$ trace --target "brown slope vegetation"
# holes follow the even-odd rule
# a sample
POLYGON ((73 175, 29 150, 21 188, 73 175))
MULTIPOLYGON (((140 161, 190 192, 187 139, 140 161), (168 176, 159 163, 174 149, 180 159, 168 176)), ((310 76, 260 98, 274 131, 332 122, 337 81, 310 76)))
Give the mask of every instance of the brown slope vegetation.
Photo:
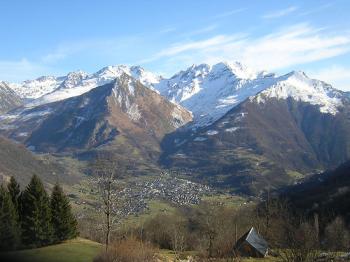
POLYGON ((71 173, 74 173, 65 169, 52 158, 36 156, 22 145, 14 142, 0 136, 0 175, 1 179, 7 181, 12 175, 19 181, 21 185, 27 185, 32 175, 36 174, 46 183, 53 184, 57 181, 70 184, 77 180, 79 178, 71 173))
POLYGON ((301 177, 327 168, 331 168, 343 162, 350 157, 350 134, 349 107, 348 102, 344 100, 344 107, 335 115, 321 113, 318 107, 291 99, 279 100, 273 98, 262 105, 249 100, 244 102, 230 111, 223 117, 210 126, 195 131, 189 130, 176 132, 166 138, 163 142, 164 153, 161 159, 163 165, 174 168, 187 168, 201 179, 206 179, 219 185, 237 188, 244 192, 257 194, 267 187, 277 187, 294 182, 296 177, 301 177))

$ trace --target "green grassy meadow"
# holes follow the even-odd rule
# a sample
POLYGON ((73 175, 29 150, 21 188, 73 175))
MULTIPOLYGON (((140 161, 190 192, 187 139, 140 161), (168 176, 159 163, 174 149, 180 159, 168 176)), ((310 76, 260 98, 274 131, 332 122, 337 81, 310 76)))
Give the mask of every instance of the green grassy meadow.
POLYGON ((29 249, 12 252, 7 252, 5 258, 11 261, 36 262, 86 262, 93 261, 94 257, 102 250, 102 245, 96 242, 81 238, 77 238, 77 239, 66 241, 62 243, 55 245, 33 249, 29 249))

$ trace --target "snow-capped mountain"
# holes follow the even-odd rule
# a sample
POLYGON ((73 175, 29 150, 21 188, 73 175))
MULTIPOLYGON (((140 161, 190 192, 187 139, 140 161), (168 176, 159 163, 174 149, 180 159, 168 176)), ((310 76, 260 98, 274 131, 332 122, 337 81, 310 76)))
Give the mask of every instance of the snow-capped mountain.
POLYGON ((24 106, 0 116, 0 133, 41 152, 88 152, 92 150, 107 149, 123 156, 150 159, 170 168, 195 170, 200 179, 205 178, 216 184, 234 185, 250 193, 267 185, 277 186, 295 181, 295 177, 302 177, 306 174, 332 167, 350 159, 350 98, 348 94, 335 89, 327 83, 309 78, 304 72, 295 71, 280 76, 262 71, 254 71, 239 63, 222 62, 214 65, 202 64, 192 66, 167 79, 155 75, 139 67, 115 66, 106 67, 93 74, 77 71, 62 77, 44 77, 23 83, 17 90, 22 97, 32 99, 24 106))
POLYGON ((303 72, 293 72, 280 76, 262 71, 255 71, 237 62, 222 62, 212 65, 205 64, 193 65, 187 69, 176 74, 172 77, 167 79, 149 72, 138 66, 129 67, 124 65, 114 66, 108 66, 92 74, 88 74, 82 71, 72 72, 62 77, 41 77, 35 80, 29 80, 19 84, 8 84, 23 98, 30 99, 26 106, 31 107, 53 102, 81 95, 92 89, 110 82, 124 73, 138 80, 147 87, 158 92, 172 102, 180 105, 192 112, 194 120, 191 126, 196 127, 210 125, 222 117, 230 110, 247 99, 252 99, 255 95, 261 94, 255 98, 257 103, 264 103, 264 97, 275 97, 279 99, 285 99, 289 97, 315 105, 319 105, 321 112, 335 114, 342 103, 340 98, 343 94, 324 82, 310 79, 303 72))
POLYGON ((146 71, 142 68, 138 66, 129 67, 124 65, 120 65, 118 66, 108 66, 93 74, 89 74, 83 71, 76 71, 60 77, 44 76, 34 80, 27 80, 20 84, 10 83, 9 86, 18 94, 23 98, 30 101, 25 105, 31 107, 53 102, 58 101, 83 94, 97 87, 111 82, 124 73, 136 79, 149 88, 153 89, 153 85, 158 83, 162 78, 146 71))
MULTIPOLYGON (((0 133, 25 144, 31 149, 44 152, 66 152, 84 150, 91 150, 102 145, 113 143, 117 140, 123 144, 121 148, 117 147, 116 151, 134 150, 134 152, 148 148, 153 150, 158 147, 164 135, 189 122, 192 118, 191 114, 180 106, 168 101, 156 92, 151 90, 132 77, 122 72, 114 81, 98 87, 79 95, 55 102, 32 107, 23 107, 0 116, 0 133)), ((67 80, 81 81, 82 73, 67 76, 67 80)), ((68 83, 63 89, 68 90, 68 83)))
MULTIPOLYGON (((269 77, 269 85, 256 94, 249 97, 233 107, 217 120, 207 125, 194 128, 180 129, 167 137, 163 143, 164 152, 160 161, 165 165, 172 168, 188 168, 195 171, 200 176, 210 176, 211 181, 225 186, 230 185, 250 193, 258 193, 259 188, 284 184, 293 183, 296 177, 300 178, 308 174, 335 167, 350 158, 350 99, 346 94, 321 81, 308 78, 304 72, 293 72, 279 77, 269 77)), ((252 80, 259 84, 263 79, 257 79, 252 80)))
POLYGON ((207 64, 194 65, 184 71, 180 72, 169 79, 163 79, 159 84, 154 86, 159 92, 170 100, 180 104, 192 112, 194 116, 195 125, 206 125, 211 123, 223 116, 227 111, 247 98, 263 90, 272 84, 274 80, 273 75, 268 75, 263 72, 256 72, 237 62, 235 63, 219 63, 211 66, 207 64))
POLYGON ((33 80, 27 80, 19 84, 17 83, 8 83, 9 85, 21 98, 26 99, 35 99, 53 91, 64 81, 65 77, 43 76, 33 80))
POLYGON ((187 70, 179 72, 169 79, 164 79, 154 86, 161 94, 170 100, 180 104, 193 113, 195 125, 200 126, 208 125, 216 121, 231 109, 248 98, 253 98, 256 94, 261 93, 256 99, 259 103, 264 101, 263 97, 275 97, 281 99, 285 99, 289 97, 315 105, 319 105, 321 112, 335 114, 338 107, 342 105, 340 98, 342 94, 324 82, 310 79, 303 72, 294 72, 281 76, 263 71, 259 72, 250 69, 238 62, 232 63, 223 62, 213 65, 204 64, 191 66, 187 70))
POLYGON ((335 115, 338 111, 338 108, 342 107, 342 97, 344 97, 344 92, 335 89, 330 85, 321 81, 309 78, 304 72, 298 71, 294 71, 280 77, 276 78, 274 83, 269 87, 261 92, 256 96, 249 98, 253 101, 260 103, 264 103, 267 98, 285 99, 289 98, 311 104, 319 106, 321 112, 335 115))

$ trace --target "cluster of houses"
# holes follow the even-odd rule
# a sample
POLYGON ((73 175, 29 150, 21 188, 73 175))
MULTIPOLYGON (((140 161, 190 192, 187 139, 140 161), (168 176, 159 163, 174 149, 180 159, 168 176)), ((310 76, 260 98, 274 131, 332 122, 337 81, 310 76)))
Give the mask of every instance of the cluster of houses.
POLYGON ((158 177, 154 179, 149 181, 137 182, 130 187, 139 192, 138 196, 142 199, 160 199, 168 201, 178 205, 184 205, 199 204, 199 203, 204 195, 209 195, 213 193, 213 190, 209 186, 196 183, 190 181, 185 179, 178 178, 163 171, 158 177))
POLYGON ((117 193, 117 198, 122 200, 119 211, 121 217, 125 217, 129 215, 135 215, 144 212, 148 207, 148 200, 164 200, 177 205, 187 205, 198 204, 203 196, 211 194, 213 192, 210 187, 172 176, 167 173, 163 173, 159 176, 151 180, 134 182, 118 192, 117 193))

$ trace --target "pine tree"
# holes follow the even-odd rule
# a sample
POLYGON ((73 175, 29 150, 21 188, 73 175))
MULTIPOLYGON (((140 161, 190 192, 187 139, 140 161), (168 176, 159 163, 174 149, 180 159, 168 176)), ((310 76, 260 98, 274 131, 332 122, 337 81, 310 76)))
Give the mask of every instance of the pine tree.
POLYGON ((54 235, 54 240, 58 242, 64 240, 73 238, 77 236, 77 222, 74 216, 71 211, 71 207, 69 201, 67 197, 64 193, 60 185, 56 184, 53 189, 51 197, 51 217, 54 235))
POLYGON ((40 179, 35 175, 34 175, 26 188, 22 194, 21 199, 21 213, 22 239, 25 244, 32 247, 36 247, 46 245, 52 243, 52 227, 51 222, 50 201, 48 196, 40 179))
POLYGON ((11 199, 11 196, 2 184, 0 187, 0 250, 12 250, 17 248, 20 243, 20 227, 18 223, 16 211, 11 199))
POLYGON ((21 191, 20 192, 20 187, 15 178, 12 176, 8 185, 7 186, 8 191, 11 197, 13 203, 16 209, 18 210, 19 198, 21 191))

